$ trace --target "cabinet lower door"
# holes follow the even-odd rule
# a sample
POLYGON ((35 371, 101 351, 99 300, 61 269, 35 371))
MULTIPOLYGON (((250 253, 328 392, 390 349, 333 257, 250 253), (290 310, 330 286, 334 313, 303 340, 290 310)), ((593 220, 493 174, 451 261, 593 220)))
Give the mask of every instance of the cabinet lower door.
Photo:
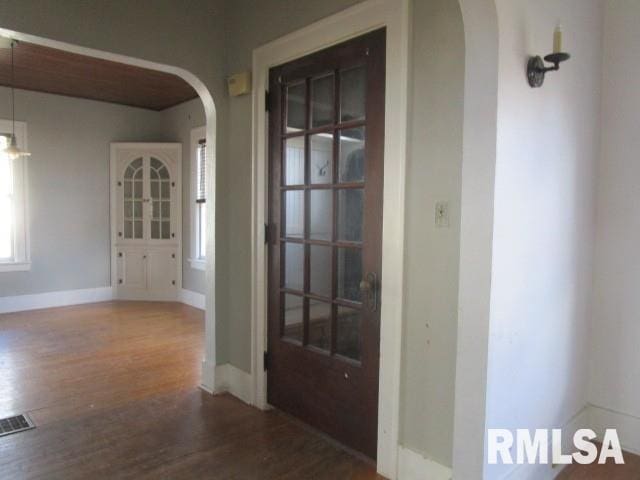
POLYGON ((177 299, 178 271, 177 253, 175 248, 159 247, 146 247, 127 246, 117 248, 117 270, 116 298, 128 300, 145 300, 172 301, 177 299))
POLYGON ((177 275, 177 266, 175 250, 164 248, 159 248, 148 251, 147 262, 147 281, 149 291, 158 296, 158 299, 168 298, 176 295, 177 275))

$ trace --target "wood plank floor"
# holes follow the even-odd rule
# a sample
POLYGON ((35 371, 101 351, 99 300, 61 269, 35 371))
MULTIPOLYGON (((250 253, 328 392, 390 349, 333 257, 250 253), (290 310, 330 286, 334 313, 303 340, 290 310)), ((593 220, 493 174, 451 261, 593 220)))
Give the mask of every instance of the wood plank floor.
POLYGON ((375 468, 278 412, 261 412, 228 395, 212 396, 198 389, 203 346, 204 322, 202 312, 185 305, 166 303, 109 302, 96 304, 0 315, 0 417, 27 412, 37 425, 36 429, 0 438, 0 479, 276 479, 376 479, 375 468))
POLYGON ((583 465, 573 464, 566 467, 555 480, 640 480, 640 457, 624 451, 624 455, 625 464, 617 465, 610 458, 607 464, 601 465, 596 464, 592 465, 583 465))

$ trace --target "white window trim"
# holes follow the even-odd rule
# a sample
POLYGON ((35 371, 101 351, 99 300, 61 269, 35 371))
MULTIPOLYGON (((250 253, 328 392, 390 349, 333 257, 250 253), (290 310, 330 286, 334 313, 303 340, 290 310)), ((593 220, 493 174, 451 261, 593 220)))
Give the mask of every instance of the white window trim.
MULTIPOLYGON (((22 157, 14 162, 13 166, 15 210, 14 213, 15 218, 14 233, 14 258, 9 261, 0 261, 0 272, 27 271, 31 269, 29 233, 28 202, 28 185, 27 181, 28 163, 28 157, 22 157)), ((27 151, 27 126, 25 122, 21 122, 15 121, 15 134, 18 147, 27 151)), ((0 119, 0 133, 4 134, 11 133, 13 128, 12 121, 4 119, 0 119)))
POLYGON ((198 143, 201 139, 206 138, 206 126, 191 129, 189 160, 190 158, 190 207, 191 227, 190 256, 189 261, 191 268, 204 271, 206 268, 206 258, 197 258, 197 253, 199 250, 199 242, 200 236, 198 230, 198 211, 196 207, 197 183, 197 151, 198 143))

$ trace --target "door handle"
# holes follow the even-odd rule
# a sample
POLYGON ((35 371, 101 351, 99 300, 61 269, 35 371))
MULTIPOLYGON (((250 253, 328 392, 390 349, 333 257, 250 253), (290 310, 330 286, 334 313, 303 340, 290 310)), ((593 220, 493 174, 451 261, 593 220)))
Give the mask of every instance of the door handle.
POLYGON ((360 283, 360 289, 362 293, 363 298, 363 302, 368 309, 375 312, 378 306, 378 290, 379 292, 377 276, 374 272, 368 272, 365 277, 360 283))

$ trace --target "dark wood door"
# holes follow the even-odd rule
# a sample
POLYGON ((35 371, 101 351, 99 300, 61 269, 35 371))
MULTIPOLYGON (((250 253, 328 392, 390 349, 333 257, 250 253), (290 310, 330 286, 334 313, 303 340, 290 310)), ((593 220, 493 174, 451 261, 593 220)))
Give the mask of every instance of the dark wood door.
POLYGON ((384 139, 385 33, 382 29, 272 69, 269 81, 269 157, 270 161, 269 254, 268 402, 332 436, 347 445, 375 459, 377 444, 378 379, 379 362, 383 164, 384 139))

